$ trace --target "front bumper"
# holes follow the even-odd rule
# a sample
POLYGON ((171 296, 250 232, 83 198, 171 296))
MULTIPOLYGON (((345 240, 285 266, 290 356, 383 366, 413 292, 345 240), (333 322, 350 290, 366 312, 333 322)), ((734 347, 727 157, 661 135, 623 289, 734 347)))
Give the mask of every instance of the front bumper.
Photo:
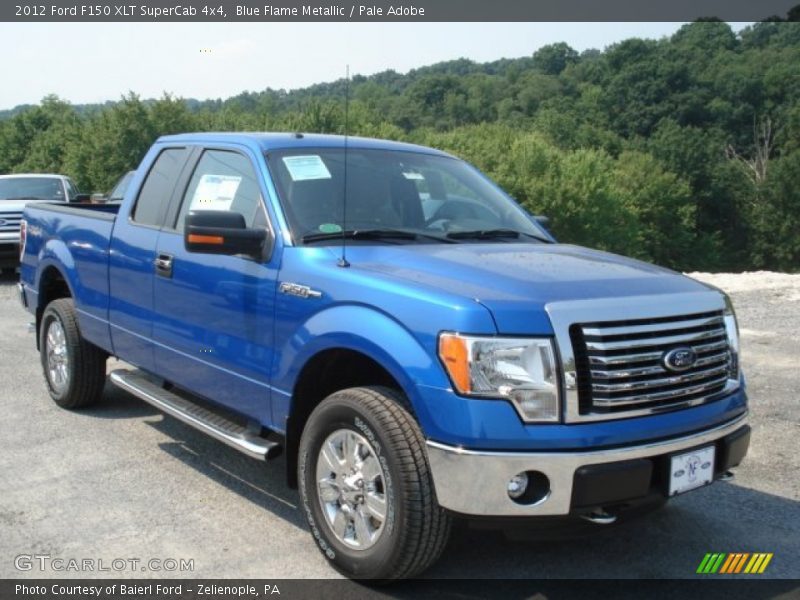
POLYGON ((746 453, 749 442, 749 430, 746 413, 722 425, 683 437, 649 443, 595 451, 573 452, 501 452, 473 451, 428 441, 427 450, 437 496, 440 506, 457 513, 478 516, 543 516, 566 515, 595 508, 619 505, 654 492, 666 495, 665 482, 668 475, 669 455, 705 445, 716 444, 715 473, 723 472, 739 463, 746 453), (527 471, 539 471, 549 480, 549 489, 539 500, 526 504, 517 503, 508 496, 507 483, 514 475, 527 471))

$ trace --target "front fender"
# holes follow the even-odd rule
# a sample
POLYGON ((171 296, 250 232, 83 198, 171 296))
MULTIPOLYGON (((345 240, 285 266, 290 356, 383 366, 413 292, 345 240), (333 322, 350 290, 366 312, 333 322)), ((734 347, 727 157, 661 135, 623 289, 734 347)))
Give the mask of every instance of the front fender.
POLYGON ((310 359, 321 352, 332 349, 347 349, 366 355, 379 364, 396 380, 408 398, 423 430, 431 423, 431 416, 426 405, 421 398, 418 386, 422 385, 448 388, 450 384, 438 360, 432 352, 426 349, 408 329, 388 315, 371 308, 359 305, 339 305, 321 311, 310 317, 287 341, 276 358, 278 367, 274 380, 276 389, 273 398, 273 422, 280 423, 291 411, 291 396, 300 372, 310 359))

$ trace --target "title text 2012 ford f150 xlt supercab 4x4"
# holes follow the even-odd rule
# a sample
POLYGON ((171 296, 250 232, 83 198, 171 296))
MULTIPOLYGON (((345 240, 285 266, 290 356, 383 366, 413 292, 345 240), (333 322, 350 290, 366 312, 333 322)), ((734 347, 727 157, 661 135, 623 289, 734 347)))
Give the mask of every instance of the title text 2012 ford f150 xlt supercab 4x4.
POLYGON ((388 579, 416 575, 433 562, 444 549, 453 515, 495 520, 574 515, 603 524, 627 509, 682 493, 730 475, 748 449, 747 401, 739 361, 738 330, 731 305, 724 293, 669 270, 607 253, 558 243, 511 199, 470 165, 437 150, 386 141, 299 134, 187 134, 160 138, 143 159, 120 206, 28 206, 20 289, 22 303, 34 314, 44 374, 50 395, 63 408, 78 408, 99 400, 105 382, 107 357, 116 356, 137 368, 112 371, 111 382, 247 455, 264 460, 286 451, 289 484, 299 486, 302 507, 317 545, 336 568, 351 577, 388 579))

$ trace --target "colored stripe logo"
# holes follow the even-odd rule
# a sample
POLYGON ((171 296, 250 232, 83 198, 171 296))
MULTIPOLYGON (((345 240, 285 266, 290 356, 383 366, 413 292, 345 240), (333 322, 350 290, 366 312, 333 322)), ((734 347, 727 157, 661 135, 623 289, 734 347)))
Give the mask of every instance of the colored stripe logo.
POLYGON ((697 574, 762 574, 766 569, 773 556, 773 553, 707 553, 696 570, 697 574))

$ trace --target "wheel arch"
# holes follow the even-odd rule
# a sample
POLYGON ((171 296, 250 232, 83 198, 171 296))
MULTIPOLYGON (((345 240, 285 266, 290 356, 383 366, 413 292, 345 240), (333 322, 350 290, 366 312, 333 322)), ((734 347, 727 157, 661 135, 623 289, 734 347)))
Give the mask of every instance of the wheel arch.
POLYGON ((406 378, 396 376, 397 369, 390 367, 363 350, 344 346, 332 346, 318 351, 305 362, 297 378, 292 394, 291 406, 286 422, 286 438, 287 482, 292 488, 297 488, 297 457, 301 435, 310 414, 323 400, 335 392, 348 388, 368 386, 380 386, 394 390, 407 400, 404 407, 414 416, 414 410, 410 397, 413 393, 411 381, 400 382, 406 378))
POLYGON ((38 279, 37 290, 37 305, 35 311, 36 328, 37 334, 36 338, 37 350, 40 349, 39 331, 43 313, 48 304, 54 300, 61 298, 70 298, 75 296, 69 281, 60 268, 54 264, 51 263, 44 266, 38 279))

